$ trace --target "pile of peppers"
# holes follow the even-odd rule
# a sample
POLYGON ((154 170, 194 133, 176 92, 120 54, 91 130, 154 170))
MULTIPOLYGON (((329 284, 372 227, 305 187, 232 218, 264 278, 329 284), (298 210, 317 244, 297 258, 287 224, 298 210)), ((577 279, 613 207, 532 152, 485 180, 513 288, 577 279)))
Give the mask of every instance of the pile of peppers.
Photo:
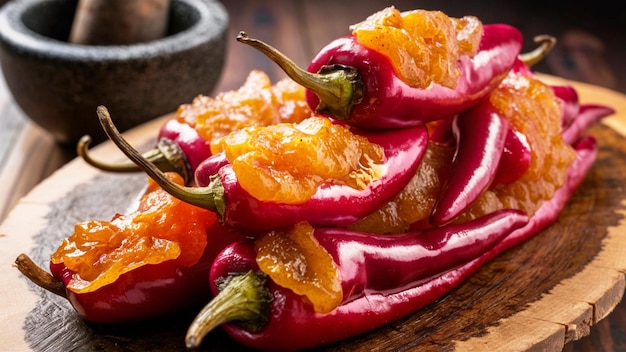
MULTIPOLYGON (((84 319, 102 324, 145 320, 182 309, 204 306, 189 327, 185 342, 188 348, 198 347, 206 335, 219 326, 243 346, 265 350, 296 350, 332 343, 376 328, 413 313, 449 292, 492 258, 538 233, 556 219, 593 164, 597 150, 595 139, 584 133, 594 122, 614 112, 603 105, 580 104, 575 90, 569 86, 549 86, 536 79, 530 67, 555 45, 551 36, 538 37, 539 49, 522 55, 522 35, 514 26, 481 23, 475 17, 451 18, 439 12, 419 10, 400 12, 392 6, 351 27, 352 33, 324 46, 305 71, 268 44, 241 33, 236 39, 261 51, 278 64, 303 89, 289 96, 298 108, 270 122, 251 121, 216 140, 202 132, 193 117, 168 120, 159 133, 157 148, 142 155, 121 136, 105 106, 98 107, 97 114, 108 136, 132 162, 112 165, 90 158, 88 136, 79 142, 78 153, 90 164, 107 171, 144 171, 151 181, 137 211, 105 222, 94 221, 78 224, 75 231, 52 256, 49 274, 23 254, 15 261, 18 268, 35 283, 66 298, 84 319), (102 254, 72 238, 81 236, 105 242, 114 238, 140 247, 153 246, 123 270, 89 277, 89 268, 120 251, 119 247, 102 254), (312 190, 308 195, 295 199, 280 195, 293 191, 312 190), (149 235, 155 227, 167 233, 161 237, 149 235), (183 245, 194 238, 194 251, 183 245)), ((199 104, 214 112, 218 103, 206 98, 199 104)))

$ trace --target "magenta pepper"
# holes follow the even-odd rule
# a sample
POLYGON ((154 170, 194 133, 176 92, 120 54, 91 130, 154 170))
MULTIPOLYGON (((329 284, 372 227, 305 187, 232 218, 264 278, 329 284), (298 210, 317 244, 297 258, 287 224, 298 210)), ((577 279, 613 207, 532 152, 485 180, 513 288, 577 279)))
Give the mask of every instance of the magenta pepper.
POLYGON ((493 182, 495 184, 509 184, 514 182, 520 178, 530 167, 532 156, 531 151, 531 147, 525 135, 518 131, 510 129, 507 135, 503 151, 496 172, 493 182))
MULTIPOLYGON (((215 283, 234 281, 233 277, 257 271, 253 241, 238 242, 226 248, 216 259, 211 270, 210 281, 217 296, 214 301, 207 305, 192 324, 187 335, 187 347, 197 347, 204 335, 214 327, 234 319, 247 321, 246 328, 230 324, 225 326, 228 333, 237 341, 249 347, 268 350, 291 350, 302 349, 339 340, 377 327, 416 310, 413 305, 424 305, 420 298, 404 291, 409 287, 425 283, 475 259, 496 246, 505 237, 528 222, 527 216, 516 210, 502 210, 461 225, 450 225, 433 229, 390 236, 379 236, 340 229, 315 229, 314 236, 333 258, 339 268, 344 296, 344 303, 328 314, 315 313, 310 305, 305 303, 302 298, 268 280, 268 291, 259 290, 251 296, 261 295, 260 301, 247 297, 242 300, 235 298, 228 283, 219 290, 215 283), (410 301, 412 305, 400 308, 392 306, 398 303, 393 297, 377 307, 371 306, 370 298, 401 295, 404 301, 410 301), (260 312, 265 318, 241 312, 260 312), (250 326, 256 319, 260 320, 261 326, 250 326)), ((248 290, 238 286, 235 290, 239 294, 248 290)), ((263 287, 256 284, 254 290, 263 287)))
POLYGON ((612 108, 600 105, 592 104, 585 104, 580 106, 580 108, 577 117, 570 122, 565 128, 562 133, 563 138, 566 143, 573 144, 581 137, 583 133, 590 125, 606 116, 613 114, 616 111, 612 108))
POLYGON ((68 300, 76 311, 84 320, 97 323, 125 323, 141 321, 201 306, 205 304, 211 292, 207 279, 211 265, 220 251, 229 245, 244 238, 240 234, 226 227, 216 224, 207 230, 209 242, 202 256, 197 263, 189 267, 178 266, 171 260, 159 264, 142 266, 122 275, 114 282, 89 293, 76 293, 65 288, 72 278, 73 272, 65 267, 63 263, 55 264, 50 262, 50 273, 40 268, 23 253, 16 260, 16 267, 37 285, 68 300))
MULTIPOLYGON (((253 305, 239 308, 251 308, 236 318, 237 322, 229 323, 228 319, 217 321, 204 325, 206 317, 199 314, 196 322, 192 323, 186 337, 187 346, 198 346, 203 336, 211 329, 223 323, 226 331, 233 339, 248 347, 265 350, 291 350, 316 346, 329 343, 372 330, 413 313, 442 297, 465 280, 484 264, 506 250, 527 240, 556 220, 568 200, 583 181, 596 158, 597 148, 594 137, 585 137, 574 145, 577 157, 568 170, 565 184, 557 190, 553 198, 543 203, 536 213, 522 227, 514 229, 492 247, 487 247, 474 259, 453 268, 393 290, 365 290, 363 295, 348 300, 328 314, 315 313, 312 307, 291 291, 280 287, 263 276, 256 273, 255 252, 248 242, 238 242, 228 247, 216 260, 211 271, 212 287, 216 295, 211 304, 218 307, 223 304, 228 306, 233 296, 218 294, 219 290, 229 286, 227 280, 215 280, 237 273, 245 273, 242 280, 230 279, 234 285, 251 282, 255 289, 238 291, 242 294, 249 294, 245 301, 253 305)), ((217 310, 218 317, 226 317, 225 312, 217 310)), ((345 262, 349 265, 340 269, 342 273, 349 268, 351 263, 345 262)), ((361 269, 360 274, 367 277, 369 272, 361 269)), ((346 292, 354 292, 347 287, 346 292)), ((380 270, 373 273, 381 274, 380 270)))
POLYGON ((462 112, 453 118, 452 129, 456 142, 456 150, 450 170, 451 177, 444 183, 441 193, 433 209, 430 219, 431 224, 437 226, 450 222, 469 207, 491 184, 495 178, 501 158, 510 129, 508 121, 499 114, 491 104, 487 101, 462 112))
MULTIPOLYGON (((500 116, 500 112, 487 99, 451 118, 451 127, 445 122, 438 124, 433 132, 434 137, 444 141, 448 133, 444 129, 449 128, 454 138, 456 149, 451 168, 451 177, 445 184, 430 217, 431 224, 437 226, 451 221, 465 210, 493 183, 506 184, 512 183, 524 174, 531 164, 531 147, 523 134, 510 128, 505 118, 500 116)), ((571 143, 567 136, 570 134, 584 131, 590 123, 611 112, 609 108, 598 106, 591 113, 579 114, 579 105, 577 92, 570 86, 550 86, 561 106, 561 125, 570 132, 564 133, 567 142, 571 143)), ((527 59, 537 60, 551 47, 552 37, 544 35, 542 45, 532 53, 525 54, 527 59)), ((532 70, 522 59, 517 59, 510 75, 534 76, 532 70)))
POLYGON ((239 32, 238 40, 259 50, 273 60, 295 81, 307 88, 307 100, 311 108, 320 114, 344 121, 348 124, 364 129, 383 129, 413 126, 453 115, 473 105, 489 93, 506 75, 513 65, 522 47, 522 35, 515 27, 502 24, 483 25, 484 30, 478 51, 474 57, 462 56, 459 63, 461 74, 456 88, 452 89, 434 83, 424 89, 409 86, 397 77, 390 62, 385 56, 358 43, 355 36, 347 36, 336 39, 321 50, 309 65, 308 72, 298 67, 290 60, 273 48, 261 41, 249 38, 244 32, 239 32))
MULTIPOLYGON (((230 164, 222 165, 216 174, 195 176, 199 180, 210 180, 209 184, 204 187, 183 187, 169 181, 158 168, 147 161, 123 139, 111 121, 105 107, 99 107, 98 112, 101 122, 107 134, 130 159, 142 167, 146 173, 166 191, 186 202, 197 206, 216 211, 222 217, 225 224, 239 230, 250 233, 256 233, 289 227, 301 221, 306 221, 316 227, 343 227, 355 222, 367 215, 392 198, 406 186, 415 173, 427 147, 428 133, 424 126, 373 133, 361 133, 372 142, 379 145, 383 148, 385 156, 381 177, 371 182, 361 191, 342 184, 322 184, 310 200, 300 204, 288 204, 260 201, 254 198, 240 186, 230 164)), ((208 169, 215 169, 215 165, 208 169)), ((203 171, 199 169, 196 174, 203 171)))
POLYGON ((210 142, 201 137, 196 129, 188 124, 175 119, 170 119, 161 128, 157 137, 159 140, 165 138, 169 139, 177 143, 181 149, 185 157, 190 169, 193 173, 201 162, 211 156, 210 142))
MULTIPOLYGON (((184 179, 186 184, 190 185, 193 180, 193 174, 195 170, 200 163, 211 155, 210 143, 201 137, 193 127, 176 119, 170 119, 161 127, 157 139, 157 144, 155 148, 143 154, 144 158, 148 159, 164 172, 171 171, 179 173, 184 179)), ((127 163, 109 164, 92 158, 87 149, 92 139, 88 136, 83 136, 77 145, 77 154, 83 158, 88 164, 102 170, 112 172, 137 172, 142 170, 137 165, 131 162, 127 163)))
POLYGON ((454 119, 456 115, 441 119, 435 122, 431 123, 430 133, 429 140, 432 142, 444 145, 448 145, 453 146, 455 142, 454 140, 454 136, 452 132, 452 126, 454 119))
POLYGON ((580 105, 578 95, 576 91, 572 86, 567 86, 557 85, 551 87, 555 95, 560 101, 562 109, 562 128, 565 129, 577 118, 580 109, 580 105))

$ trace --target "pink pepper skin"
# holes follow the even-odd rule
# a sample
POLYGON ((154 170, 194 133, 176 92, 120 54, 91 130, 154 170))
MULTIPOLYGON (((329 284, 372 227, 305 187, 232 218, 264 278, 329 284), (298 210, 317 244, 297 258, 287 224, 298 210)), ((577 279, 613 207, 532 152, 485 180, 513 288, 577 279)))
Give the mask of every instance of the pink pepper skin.
MULTIPOLYGON (((596 105, 583 107, 584 113, 579 114, 581 108, 578 98, 578 94, 572 86, 551 86, 562 107, 562 121, 563 135, 567 143, 573 143, 576 137, 578 133, 584 131, 592 122, 614 113, 613 109, 604 106, 596 105)), ((509 184, 520 178, 530 166, 531 158, 531 148, 525 136, 517 131, 510 129, 507 135, 504 147, 493 183, 500 184, 509 184)), ((443 144, 455 145, 455 139, 452 130, 453 117, 439 120, 431 132, 431 141, 443 144)), ((517 73, 534 74, 519 60, 516 64, 517 73)), ((487 104, 487 102, 482 102, 478 104, 487 104)))
POLYGON ((551 86, 552 89, 556 97, 560 100, 562 108, 562 128, 565 129, 578 117, 580 106, 578 94, 575 89, 571 86, 551 86))
POLYGON ((191 172, 195 171, 199 164, 206 159, 211 156, 210 143, 200 136, 196 129, 188 124, 174 119, 170 119, 161 128, 158 135, 158 139, 167 138, 176 142, 183 152, 191 172))
POLYGON ((195 171, 194 175, 195 185, 201 187, 209 185, 213 176, 218 174, 221 168, 228 165, 229 163, 224 152, 214 154, 200 163, 195 171))
POLYGON ((310 63, 306 71, 299 68, 290 60, 270 46, 241 32, 237 39, 241 42, 252 46, 272 59, 294 80, 308 89, 306 95, 309 106, 319 114, 334 118, 361 129, 384 129, 414 126, 453 115, 473 105, 489 93, 506 75, 513 66, 522 47, 522 35, 515 27, 502 24, 483 25, 483 33, 478 52, 472 57, 462 55, 458 64, 461 75, 454 90, 435 83, 426 88, 410 87, 397 76, 391 63, 385 56, 360 44, 354 36, 347 36, 336 39, 323 48, 310 63))
MULTIPOLYGON (((96 323, 116 324, 142 321, 200 306, 206 301, 206 295, 211 293, 205 279, 211 264, 211 258, 204 256, 197 264, 190 268, 172 266, 168 262, 157 265, 143 266, 123 275, 114 282, 93 292, 80 294, 67 290, 66 295, 73 308, 84 320, 96 323)), ((54 277, 60 280, 66 285, 72 280, 73 272, 69 270, 62 264, 56 264, 50 263, 50 270, 54 277)))
POLYGON ((525 135, 518 131, 510 129, 507 135, 504 147, 493 182, 495 184, 509 184, 514 182, 520 178, 528 169, 531 163, 531 148, 525 135))
POLYGON ((364 290, 394 290, 407 284, 439 274, 478 257, 488 249, 493 247, 513 230, 525 225, 529 218, 522 212, 517 210, 502 210, 463 224, 454 224, 396 235, 375 235, 333 228, 316 229, 314 235, 317 240, 333 258, 340 269, 345 301, 364 294, 364 290))
POLYGON ((562 133, 563 138, 566 143, 571 144, 575 143, 581 136, 584 131, 595 122, 614 113, 614 109, 609 107, 592 104, 585 104, 580 107, 578 115, 564 130, 562 133))
MULTIPOLYGON (((381 295, 395 295, 409 287, 429 280, 477 258, 496 245, 514 230, 523 226, 528 222, 528 217, 519 211, 503 210, 461 225, 451 225, 438 228, 390 236, 378 236, 341 229, 315 229, 314 236, 323 248, 327 250, 339 267, 345 303, 328 314, 315 313, 309 304, 304 303, 303 299, 269 281, 269 290, 274 298, 270 304, 271 318, 261 330, 254 333, 234 325, 227 325, 226 329, 236 340, 249 347, 270 350, 289 350, 302 349, 343 339, 388 322, 389 316, 404 316, 415 310, 409 306, 393 307, 395 300, 385 302, 383 309, 389 310, 376 317, 369 304, 369 298, 381 295), (368 315, 367 322, 362 320, 368 315)), ((242 241, 227 247, 216 259, 211 270, 210 281, 215 284, 235 275, 257 269, 253 241, 242 241)), ((421 297, 414 299, 414 294, 405 294, 403 299, 419 305, 421 297)), ((220 291, 214 284, 215 295, 220 291)))
POLYGON ((437 226, 450 222, 471 205, 491 184, 495 177, 510 129, 508 121, 502 117, 489 102, 483 102, 455 116, 453 120, 452 129, 456 142, 456 150, 450 169, 451 176, 443 186, 442 192, 435 205, 430 218, 431 224, 437 226))

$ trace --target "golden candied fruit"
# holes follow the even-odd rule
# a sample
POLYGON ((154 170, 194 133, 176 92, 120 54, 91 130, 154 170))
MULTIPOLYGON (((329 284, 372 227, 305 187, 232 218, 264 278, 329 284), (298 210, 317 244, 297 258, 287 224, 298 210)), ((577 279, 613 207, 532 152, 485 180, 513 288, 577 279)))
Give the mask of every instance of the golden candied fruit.
POLYGON ((306 221, 297 224, 287 232, 271 232, 260 237, 255 243, 257 255, 256 261, 261 271, 265 273, 278 285, 291 290, 295 293, 302 296, 312 304, 316 312, 323 313, 328 313, 341 304, 343 297, 339 271, 332 257, 317 241, 313 235, 314 230, 306 221))
POLYGON ((574 149, 563 140, 561 133, 561 109, 551 87, 537 79, 532 77, 510 74, 490 96, 490 102, 510 121, 513 128, 525 135, 531 148, 531 164, 526 173, 517 181, 509 185, 496 185, 493 190, 506 207, 520 208, 532 216, 542 201, 552 198, 556 190, 564 184, 568 168, 574 160, 576 155, 574 149))
POLYGON ((379 145, 369 142, 367 138, 354 134, 345 126, 334 124, 328 119, 320 117, 311 117, 297 124, 285 123, 262 127, 252 126, 232 133, 222 139, 211 151, 215 153, 223 151, 233 168, 241 187, 258 200, 292 204, 302 203, 310 199, 321 185, 327 183, 344 184, 357 189, 363 189, 372 181, 381 177, 382 169, 380 165, 384 160, 384 151, 379 145))
POLYGON ((413 87, 426 88, 433 82, 452 89, 456 86, 461 73, 457 63, 462 55, 474 56, 478 50, 483 31, 483 24, 475 16, 467 16, 460 18, 452 18, 439 11, 416 10, 401 12, 392 6, 371 15, 364 21, 351 26, 352 33, 360 44, 385 56, 390 60, 397 76, 403 81, 413 87))
POLYGON ((247 126, 265 126, 285 122, 299 122, 313 114, 305 101, 305 89, 290 79, 286 78, 273 85, 266 73, 253 69, 240 89, 220 93, 214 98, 202 95, 198 96, 189 104, 184 104, 178 107, 176 118, 194 127, 205 140, 214 143, 231 132, 247 126))
MULTIPOLYGON (((76 224, 72 235, 65 239, 51 257, 53 263, 62 263, 75 274, 66 287, 76 293, 92 292, 106 285, 114 282, 122 275, 143 266, 173 260, 180 266, 190 266, 196 263, 202 255, 207 244, 206 229, 217 221, 216 215, 209 211, 190 205, 171 196, 149 179, 149 185, 136 211, 128 215, 117 215, 110 221, 92 220, 76 224)), ((174 173, 166 173, 172 181, 182 184, 182 177, 174 173)))
POLYGON ((415 175, 401 192, 390 201, 382 206, 376 211, 348 227, 352 230, 380 234, 401 233, 406 231, 411 224, 428 219, 449 169, 455 151, 453 147, 430 142, 415 175))

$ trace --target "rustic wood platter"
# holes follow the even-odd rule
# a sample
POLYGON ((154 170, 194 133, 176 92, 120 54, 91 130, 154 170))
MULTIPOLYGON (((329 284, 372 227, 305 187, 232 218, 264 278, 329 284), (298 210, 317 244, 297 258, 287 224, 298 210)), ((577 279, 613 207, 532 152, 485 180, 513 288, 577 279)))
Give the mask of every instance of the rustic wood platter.
MULTIPOLYGON (((603 120, 588 132, 598 139, 600 151, 595 165, 556 223, 526 242, 502 254, 482 267, 476 274, 443 298, 412 315, 375 331, 319 349, 326 351, 360 351, 404 349, 426 351, 482 351, 561 350, 567 342, 579 339, 588 334, 591 327, 607 316, 620 301, 625 291, 626 255, 626 132, 626 96, 610 90, 575 82, 567 82, 576 86, 582 101, 606 104, 616 109, 616 114, 603 120)), ((150 351, 184 350, 184 333, 195 312, 187 312, 155 321, 127 326, 105 326, 86 323, 79 319, 68 302, 32 285, 12 264, 19 253, 27 253, 40 265, 46 267, 49 257, 63 238, 70 234, 75 223, 93 218, 110 219, 116 212, 123 213, 138 197, 146 183, 144 174, 122 175, 103 173, 76 158, 40 184, 21 200, 0 227, 0 318, 4 325, 0 332, 0 350, 59 351, 63 350, 150 351)), ((157 130, 168 115, 125 133, 131 143, 146 149, 152 146, 157 130)), ((215 331, 208 336, 200 350, 212 351, 243 350, 220 331, 215 331)), ((109 160, 123 157, 112 143, 106 142, 93 149, 95 157, 109 160)), ((566 83, 554 77, 542 76, 548 81, 566 83)))

